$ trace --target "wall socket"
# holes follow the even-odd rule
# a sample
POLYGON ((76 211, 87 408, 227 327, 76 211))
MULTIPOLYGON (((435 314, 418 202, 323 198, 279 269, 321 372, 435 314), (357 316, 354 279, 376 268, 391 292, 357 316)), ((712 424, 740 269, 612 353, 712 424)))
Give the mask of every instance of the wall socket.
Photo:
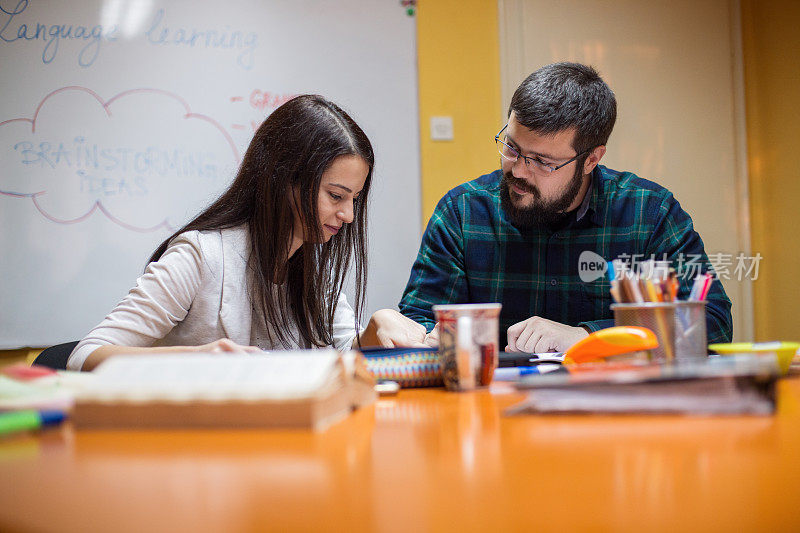
POLYGON ((452 141, 454 137, 453 126, 453 116, 432 116, 430 120, 431 136, 431 140, 438 141, 452 141))

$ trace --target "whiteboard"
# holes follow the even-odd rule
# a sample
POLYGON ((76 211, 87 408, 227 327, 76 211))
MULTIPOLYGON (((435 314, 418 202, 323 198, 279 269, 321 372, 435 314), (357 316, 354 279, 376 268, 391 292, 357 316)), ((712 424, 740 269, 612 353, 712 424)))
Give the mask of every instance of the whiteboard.
POLYGON ((254 131, 267 115, 294 94, 320 93, 342 106, 368 134, 377 155, 370 205, 368 311, 397 305, 419 245, 421 219, 415 24, 399 2, 360 0, 291 0, 206 2, 137 0, 116 0, 75 2, 0 0, 0 226, 0 348, 48 345, 80 338, 106 315, 134 284, 154 248, 225 189, 232 179, 254 131))

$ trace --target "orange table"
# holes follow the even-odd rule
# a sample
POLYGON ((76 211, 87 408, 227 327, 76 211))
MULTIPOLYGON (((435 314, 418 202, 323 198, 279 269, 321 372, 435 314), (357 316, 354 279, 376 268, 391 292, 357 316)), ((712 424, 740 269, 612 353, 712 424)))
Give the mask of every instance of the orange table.
POLYGON ((0 441, 0 531, 222 531, 351 530, 404 531, 546 530, 713 531, 800 531, 800 379, 792 378, 779 383, 780 407, 775 417, 501 416, 502 409, 520 400, 522 395, 485 392, 455 394, 436 389, 407 391, 362 410, 323 433, 297 431, 75 431, 68 426, 58 431, 0 441))

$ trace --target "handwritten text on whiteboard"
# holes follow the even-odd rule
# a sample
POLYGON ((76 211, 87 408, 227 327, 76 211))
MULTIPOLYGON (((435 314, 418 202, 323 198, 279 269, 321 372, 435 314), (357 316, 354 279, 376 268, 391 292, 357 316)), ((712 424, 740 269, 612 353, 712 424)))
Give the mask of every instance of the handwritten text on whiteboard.
MULTIPOLYGON (((91 67, 98 57, 104 43, 120 43, 129 41, 119 39, 120 30, 118 25, 68 23, 63 21, 49 22, 34 20, 25 13, 30 0, 19 0, 15 7, 9 8, 0 0, 0 43, 42 45, 41 61, 47 65, 57 57, 60 44, 65 41, 74 41, 83 45, 77 55, 77 62, 82 67, 91 67)), ((149 46, 167 46, 191 49, 205 49, 228 50, 235 52, 236 63, 245 70, 250 70, 254 63, 254 54, 258 44, 257 33, 224 28, 199 28, 169 24, 164 9, 159 9, 145 26, 141 35, 149 46)))

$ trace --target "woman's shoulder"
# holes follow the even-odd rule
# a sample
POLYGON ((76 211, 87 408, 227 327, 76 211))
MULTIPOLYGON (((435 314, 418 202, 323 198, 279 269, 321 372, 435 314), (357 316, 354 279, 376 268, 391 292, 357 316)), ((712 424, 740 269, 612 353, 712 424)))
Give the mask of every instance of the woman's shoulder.
POLYGON ((241 269, 246 260, 247 231, 245 225, 233 228, 208 230, 194 230, 182 232, 175 236, 170 242, 161 259, 176 261, 181 264, 193 264, 204 279, 214 279, 226 272, 230 275, 241 269), (240 257, 246 259, 243 262, 240 257))
POLYGON ((173 251, 192 255, 205 277, 211 275, 210 279, 214 279, 218 276, 224 276, 230 279, 241 277, 249 256, 249 233, 246 224, 230 228, 209 230, 198 230, 182 232, 173 239, 167 251, 173 251))
POLYGON ((170 243, 170 247, 184 243, 188 243, 204 253, 212 253, 216 252, 221 253, 226 248, 233 248, 246 247, 248 240, 248 236, 247 225, 241 225, 232 228, 205 230, 193 230, 180 233, 173 238, 170 243))
POLYGON ((247 224, 243 224, 238 226, 219 230, 220 240, 228 246, 236 246, 246 248, 249 241, 249 233, 247 224))

